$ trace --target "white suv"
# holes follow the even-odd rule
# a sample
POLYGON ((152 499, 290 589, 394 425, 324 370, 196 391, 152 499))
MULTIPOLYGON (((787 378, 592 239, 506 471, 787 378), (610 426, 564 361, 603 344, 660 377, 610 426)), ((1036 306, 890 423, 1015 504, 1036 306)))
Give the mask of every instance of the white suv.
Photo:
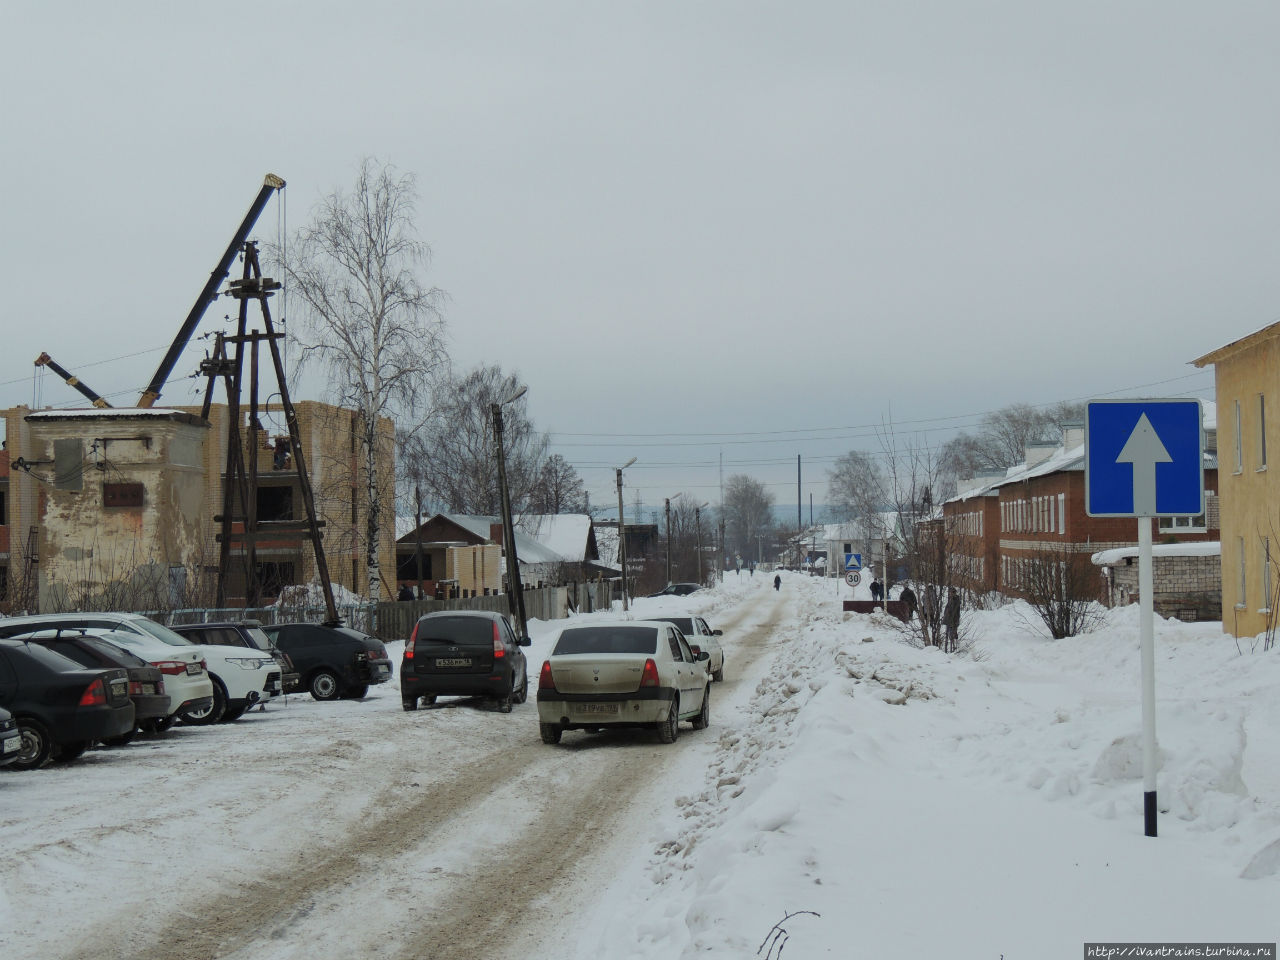
POLYGON ((184 706, 176 715, 187 723, 207 724, 237 719, 252 705, 269 701, 282 693, 282 672, 270 653, 249 650, 242 647, 215 645, 197 645, 164 626, 140 614, 87 612, 80 613, 40 615, 5 619, 0 625, 6 632, 11 632, 11 626, 23 621, 45 627, 68 626, 130 634, 180 650, 206 662, 213 689, 211 699, 207 704, 184 706))

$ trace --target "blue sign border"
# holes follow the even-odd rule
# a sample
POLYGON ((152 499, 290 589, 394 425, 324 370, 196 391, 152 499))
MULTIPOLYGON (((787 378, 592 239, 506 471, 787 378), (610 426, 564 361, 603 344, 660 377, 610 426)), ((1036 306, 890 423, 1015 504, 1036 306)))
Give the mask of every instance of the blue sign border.
POLYGON ((1151 516, 1197 516, 1205 510, 1203 409, 1199 400, 1194 398, 1175 399, 1098 400, 1087 402, 1085 422, 1085 511, 1090 517, 1135 517, 1133 497, 1133 465, 1116 461, 1141 416, 1145 414, 1173 462, 1155 464, 1156 488, 1156 510, 1151 516))

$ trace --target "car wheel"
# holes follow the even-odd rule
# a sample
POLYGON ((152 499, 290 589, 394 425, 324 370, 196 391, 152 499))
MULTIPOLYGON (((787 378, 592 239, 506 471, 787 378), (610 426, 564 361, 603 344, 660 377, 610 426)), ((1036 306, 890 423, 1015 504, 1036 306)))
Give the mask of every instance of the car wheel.
POLYGON ((402 697, 402 706, 404 711, 416 711, 418 708, 418 697, 402 697))
POLYGON ((713 681, 719 682, 723 681, 723 666, 721 669, 717 670, 712 673, 712 677, 713 681))
POLYGON ((170 716, 155 718, 149 718, 139 722, 139 728, 142 732, 150 734, 157 734, 162 733, 170 729, 173 725, 175 721, 175 717, 171 714, 170 716))
POLYGON ((37 720, 21 717, 18 722, 21 740, 21 745, 16 759, 9 765, 7 769, 20 770, 37 769, 47 763, 53 752, 53 743, 46 727, 37 720))
POLYGON ((558 724, 550 723, 539 723, 541 741, 547 744, 557 744, 561 741, 562 729, 558 724))
POLYGON ((136 728, 126 733, 118 736, 107 738, 101 741, 104 745, 114 747, 123 746, 129 744, 136 736, 138 729, 136 728))
POLYGON ((678 737, 679 697, 673 697, 667 718, 657 725, 658 740, 663 743, 674 743, 678 737))
POLYGON ((693 728, 699 730, 706 729, 709 725, 709 708, 710 686, 705 689, 702 707, 698 715, 692 722, 693 728))
POLYGON ((344 699, 356 700, 364 698, 367 694, 369 689, 367 684, 358 685, 350 687, 340 695, 344 699))
POLYGON ((218 678, 213 677, 213 691, 212 702, 208 708, 183 710, 178 717, 184 724, 193 725, 210 725, 218 722, 226 709, 226 692, 218 678))
POLYGON ((528 689, 528 676, 526 672, 522 680, 522 684, 515 697, 515 702, 521 704, 525 703, 527 701, 528 689))
POLYGON ((428 706, 433 705, 437 702, 437 695, 425 695, 421 697, 422 702, 428 706))
POLYGON ((309 683, 309 690, 314 699, 321 701, 330 701, 338 699, 339 695, 338 679, 332 671, 322 669, 312 676, 309 683))
POLYGON ((223 723, 228 723, 236 721, 248 710, 249 704, 246 703, 238 706, 230 707, 225 708, 220 720, 223 723))
POLYGON ((54 753, 54 762, 60 763, 73 761, 82 755, 90 745, 90 741, 78 741, 58 746, 54 753))

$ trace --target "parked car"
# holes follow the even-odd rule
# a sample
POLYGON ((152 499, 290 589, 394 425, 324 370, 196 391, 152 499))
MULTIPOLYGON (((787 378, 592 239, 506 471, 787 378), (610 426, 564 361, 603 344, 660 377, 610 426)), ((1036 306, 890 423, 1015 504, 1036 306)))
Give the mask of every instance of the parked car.
POLYGON ((165 691, 164 676, 160 669, 123 647, 80 629, 59 628, 52 631, 41 631, 22 638, 46 647, 90 669, 122 667, 128 671, 129 696, 135 707, 135 728, 120 736, 109 738, 103 742, 113 746, 126 744, 132 740, 138 725, 148 720, 168 717, 171 700, 165 691))
POLYGON ((686 596, 695 592, 701 589, 701 584, 685 582, 683 583, 675 583, 669 584, 664 588, 656 593, 649 595, 650 597, 673 596, 686 596))
POLYGON ((693 654, 678 628, 666 621, 607 621, 562 629, 548 660, 541 667, 537 697, 541 740, 549 744, 558 743, 564 730, 616 727, 653 727, 662 743, 671 743, 677 739, 679 720, 691 720, 695 729, 705 729, 709 722, 710 675, 707 671, 708 653, 693 654))
POLYGON ((0 619, 0 638, 14 637, 38 630, 71 627, 92 630, 94 634, 134 653, 159 669, 164 677, 169 702, 168 717, 144 719, 137 724, 144 732, 158 733, 168 729, 180 715, 189 710, 206 710, 212 705, 214 684, 208 672, 201 648, 168 631, 163 631, 172 638, 167 641, 162 637, 134 630, 114 631, 109 626, 118 622, 109 614, 50 614, 6 618, 0 619))
POLYGON ((388 682, 392 677, 392 664, 385 647, 379 639, 350 628, 307 623, 287 623, 263 626, 263 631, 270 641, 289 656, 302 678, 302 684, 316 700, 357 699, 364 697, 370 685, 388 682))
MULTIPOLYGON (((282 688, 285 693, 296 691, 300 687, 301 678, 288 655, 274 645, 262 630, 260 621, 254 620, 178 625, 174 625, 170 629, 194 643, 208 645, 238 646, 270 653, 281 670, 282 688)), ((223 720, 235 719, 224 714, 223 720)))
POLYGON ((719 630, 712 630, 702 617, 669 617, 663 618, 675 625, 680 629, 695 655, 701 650, 707 651, 709 655, 708 667, 713 680, 718 682, 723 680, 724 652, 719 639, 723 632, 719 630))
POLYGON ((21 741, 18 757, 10 765, 10 769, 36 769, 52 759, 71 760, 81 755, 93 742, 123 735, 135 727, 134 707, 128 695, 128 673, 124 668, 88 669, 39 644, 21 640, 1 640, 0 645, 0 704, 17 718, 21 741))
POLYGON ((441 611, 424 615, 417 621, 405 646, 400 673, 403 709, 409 711, 416 710, 420 699, 431 705, 441 695, 481 696, 493 699, 504 712, 510 712, 513 703, 525 703, 528 691, 527 661, 521 648, 531 644, 529 637, 518 637, 507 617, 498 613, 475 611, 441 611))
POLYGON ((166 627, 140 614, 124 613, 88 612, 83 613, 40 615, 34 617, 12 618, 0 622, 0 628, 8 629, 18 620, 32 621, 47 626, 78 626, 96 630, 113 630, 158 640, 172 647, 196 650, 205 664, 212 684, 211 699, 184 706, 176 713, 178 719, 190 724, 209 724, 218 722, 229 711, 229 719, 237 719, 251 704, 268 701, 282 692, 281 672, 271 655, 234 646, 207 645, 197 646, 166 627))
POLYGON ((0 767, 6 766, 18 759, 22 744, 22 738, 18 723, 6 709, 0 707, 0 767))

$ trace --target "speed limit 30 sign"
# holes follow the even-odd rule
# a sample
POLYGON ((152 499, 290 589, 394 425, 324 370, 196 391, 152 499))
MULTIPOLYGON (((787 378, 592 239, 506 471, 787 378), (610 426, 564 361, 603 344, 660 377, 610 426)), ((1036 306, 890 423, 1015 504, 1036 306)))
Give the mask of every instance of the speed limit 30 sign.
POLYGON ((860 582, 861 577, 859 572, 855 570, 852 570, 846 573, 845 578, 846 583, 851 586, 857 586, 860 582))

